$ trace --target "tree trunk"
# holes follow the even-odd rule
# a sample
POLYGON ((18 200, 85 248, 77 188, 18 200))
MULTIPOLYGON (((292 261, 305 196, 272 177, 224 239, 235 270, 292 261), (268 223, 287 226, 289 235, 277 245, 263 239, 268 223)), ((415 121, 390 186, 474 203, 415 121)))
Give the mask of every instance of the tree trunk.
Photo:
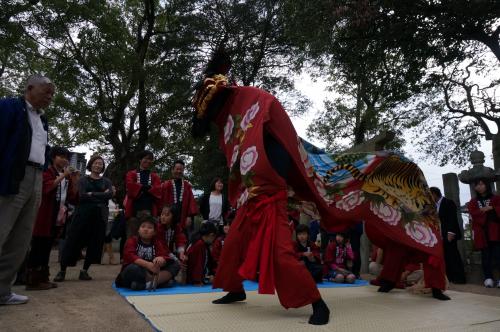
MULTIPOLYGON (((492 136, 492 154, 494 165, 494 167, 493 167, 496 171, 500 170, 500 134, 495 134, 493 135, 492 136)), ((497 192, 500 191, 500 181, 496 181, 496 188, 497 192)))

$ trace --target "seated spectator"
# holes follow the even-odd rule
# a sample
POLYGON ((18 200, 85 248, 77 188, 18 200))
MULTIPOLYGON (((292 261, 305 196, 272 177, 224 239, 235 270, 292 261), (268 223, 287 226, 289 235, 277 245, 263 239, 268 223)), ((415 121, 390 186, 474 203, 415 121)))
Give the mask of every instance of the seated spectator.
POLYGON ((223 227, 223 231, 221 235, 217 237, 217 239, 213 242, 211 250, 211 252, 213 260, 214 268, 214 272, 216 271, 219 261, 220 257, 224 244, 225 239, 228 233, 229 233, 231 223, 229 220, 223 227))
POLYGON ((354 255, 350 244, 347 240, 346 234, 342 233, 337 233, 335 236, 335 240, 330 240, 325 253, 325 264, 328 270, 328 276, 329 280, 339 283, 354 283, 356 278, 354 274, 349 269, 352 265, 354 255))
POLYGON ((179 224, 174 222, 172 207, 169 205, 165 205, 161 212, 160 218, 160 222, 158 226, 157 238, 169 249, 171 258, 175 260, 179 260, 183 262, 186 260, 185 252, 185 248, 187 244, 187 239, 185 234, 179 224))
POLYGON ((212 223, 207 222, 202 224, 198 233, 194 238, 198 238, 187 248, 187 272, 186 283, 201 286, 212 282, 214 273, 213 266, 213 262, 210 250, 210 246, 216 238, 217 230, 216 226, 212 223))
MULTIPOLYGON (((403 289, 407 287, 411 286, 418 282, 423 276, 423 270, 421 264, 409 263, 405 265, 400 281, 396 283, 395 288, 403 289)), ((372 250, 371 261, 369 265, 369 270, 370 274, 374 275, 378 278, 370 281, 370 284, 377 286, 381 285, 378 277, 382 271, 383 265, 384 254, 382 249, 372 245, 372 250)))
POLYGON ((322 282, 323 276, 323 268, 320 255, 320 250, 315 243, 309 240, 309 227, 304 224, 299 224, 296 228, 296 233, 295 252, 299 260, 303 262, 311 274, 313 278, 317 283, 322 282))
POLYGON ((163 286, 165 285, 176 276, 180 269, 179 264, 170 258, 168 249, 155 236, 156 221, 154 217, 150 216, 146 216, 141 219, 137 236, 133 236, 128 239, 125 245, 124 252, 124 259, 122 269, 115 282, 118 287, 123 287, 138 290, 150 289, 163 286))
POLYGON ((372 244, 372 248, 370 258, 369 269, 369 273, 377 277, 379 276, 382 269, 383 251, 382 249, 372 244))

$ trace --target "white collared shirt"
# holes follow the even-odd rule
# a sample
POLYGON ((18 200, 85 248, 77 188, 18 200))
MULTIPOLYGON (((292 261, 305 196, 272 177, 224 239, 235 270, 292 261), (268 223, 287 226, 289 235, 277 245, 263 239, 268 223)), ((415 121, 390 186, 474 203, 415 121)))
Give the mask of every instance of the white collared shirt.
POLYGON ((40 119, 41 114, 37 113, 31 104, 26 100, 26 109, 28 116, 29 121, 32 131, 32 137, 29 157, 28 160, 32 162, 38 163, 44 166, 45 160, 45 152, 47 144, 47 132, 44 128, 41 118, 40 119))
POLYGON ((436 203, 436 207, 439 214, 439 212, 440 206, 443 199, 443 197, 442 195, 436 203))

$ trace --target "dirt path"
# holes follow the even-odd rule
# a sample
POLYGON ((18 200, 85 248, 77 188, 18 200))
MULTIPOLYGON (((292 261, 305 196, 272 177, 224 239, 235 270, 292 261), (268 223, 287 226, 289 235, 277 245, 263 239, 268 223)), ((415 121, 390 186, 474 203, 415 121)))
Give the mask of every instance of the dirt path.
MULTIPOLYGON (((61 331, 152 331, 150 325, 120 296, 112 289, 111 285, 121 266, 117 265, 95 265, 90 268, 89 273, 95 280, 89 281, 78 281, 79 267, 68 268, 66 281, 59 284, 58 288, 45 291, 25 291, 23 286, 14 286, 14 292, 29 296, 30 300, 27 304, 14 306, 0 306, 0 328, 1 332, 14 331, 42 331, 46 332, 61 331)), ((51 267, 51 273, 55 275, 58 266, 54 263, 51 267)))

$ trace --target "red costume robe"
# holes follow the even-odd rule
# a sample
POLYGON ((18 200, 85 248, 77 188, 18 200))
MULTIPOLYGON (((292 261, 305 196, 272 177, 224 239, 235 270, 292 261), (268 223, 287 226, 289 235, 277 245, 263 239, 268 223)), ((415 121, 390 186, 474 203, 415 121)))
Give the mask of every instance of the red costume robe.
POLYGON ((214 265, 214 269, 215 271, 219 263, 221 253, 224 246, 226 235, 222 235, 216 239, 212 245, 211 252, 213 260, 214 265))
POLYGON ((213 275, 213 262, 209 248, 207 244, 201 239, 200 239, 193 244, 189 246, 186 252, 188 258, 187 261, 186 282, 189 284, 201 284, 204 280, 207 275, 213 275))
MULTIPOLYGON (((186 180, 182 180, 184 188, 182 194, 182 207, 180 217, 180 226, 184 231, 186 224, 186 219, 189 217, 195 217, 198 213, 198 207, 194 198, 191 184, 186 180)), ((177 202, 175 202, 174 191, 174 180, 166 180, 162 185, 162 197, 161 199, 162 205, 172 205, 177 202)))
MULTIPOLYGON (((357 179, 342 184, 342 188, 334 187, 330 188, 310 164, 308 155, 296 133, 288 116, 277 99, 265 91, 256 88, 235 86, 226 88, 231 91, 217 115, 215 121, 219 128, 221 148, 225 154, 230 172, 228 191, 231 204, 239 209, 225 244, 213 286, 231 292, 242 292, 242 279, 255 280, 259 271, 259 293, 272 294, 276 288, 281 303, 285 308, 304 306, 320 299, 320 295, 312 278, 306 268, 298 262, 295 256, 287 214, 287 192, 299 199, 314 202, 322 218, 322 227, 331 232, 341 231, 363 219, 379 231, 372 242, 383 248, 391 240, 402 248, 421 253, 434 269, 428 275, 432 275, 442 290, 445 286, 443 252, 438 228, 439 220, 435 217, 424 216, 422 206, 415 203, 407 192, 414 192, 410 185, 408 191, 389 191, 400 188, 391 185, 390 179, 379 182, 357 179), (272 167, 266 155, 264 140, 265 134, 270 134, 287 152, 293 161, 287 182, 272 167), (402 212, 384 202, 413 207, 413 214, 404 215, 407 219, 402 218, 402 212), (376 185, 383 186, 391 195, 373 200, 376 185), (303 285, 298 290, 297 284, 303 285)), ((381 153, 365 157, 370 164, 363 170, 363 174, 371 174, 375 171, 382 172, 389 169, 387 163, 396 162, 404 165, 415 166, 401 157, 381 153)), ((417 194, 426 202, 433 201, 424 180, 417 194)), ((418 169, 410 175, 423 177, 418 169)))
MULTIPOLYGON (((34 226, 32 235, 36 237, 50 237, 54 235, 52 233, 59 209, 59 202, 56 201, 56 197, 58 189, 58 186, 53 186, 55 181, 59 174, 54 166, 50 166, 47 170, 43 172, 42 199, 41 203, 34 226)), ((73 204, 77 204, 78 200, 78 184, 73 182, 70 177, 68 184, 66 202, 73 204)))
MULTIPOLYGON (((125 208, 125 216, 127 219, 132 217, 135 215, 134 206, 134 201, 142 194, 141 190, 143 186, 138 180, 138 171, 134 169, 127 172, 125 180, 126 180, 126 191, 127 191, 124 204, 125 208)), ((152 215, 157 217, 161 209, 161 181, 159 177, 155 172, 150 172, 151 180, 151 187, 148 192, 153 196, 154 201, 152 205, 152 215)))

